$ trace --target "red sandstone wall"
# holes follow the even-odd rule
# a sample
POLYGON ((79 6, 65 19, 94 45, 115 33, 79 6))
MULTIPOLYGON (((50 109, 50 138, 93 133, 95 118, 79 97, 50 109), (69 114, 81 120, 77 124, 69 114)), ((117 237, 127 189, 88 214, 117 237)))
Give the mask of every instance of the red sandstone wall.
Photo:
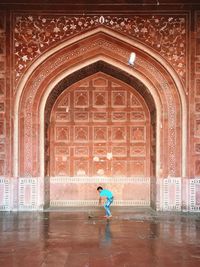
MULTIPOLYGON (((181 176, 181 164, 180 160, 181 146, 181 133, 177 131, 176 141, 175 145, 167 148, 161 156, 164 163, 169 166, 163 168, 162 178, 169 179, 157 184, 157 189, 159 193, 158 201, 162 209, 165 199, 169 206, 173 206, 177 199, 184 203, 180 205, 200 208, 200 188, 199 184, 200 170, 200 81, 200 14, 199 7, 188 7, 184 9, 169 7, 167 12, 163 6, 157 7, 156 15, 152 7, 139 14, 133 9, 130 14, 114 14, 110 13, 102 16, 98 7, 96 15, 75 15, 71 13, 66 17, 61 10, 55 14, 51 7, 43 15, 39 9, 33 12, 20 9, 15 13, 11 8, 5 6, 0 13, 0 177, 0 206, 5 207, 12 206, 12 200, 19 201, 16 196, 20 191, 22 196, 21 205, 28 202, 27 206, 31 206, 32 201, 36 203, 37 195, 43 194, 43 190, 34 191, 31 182, 26 186, 23 181, 19 188, 17 177, 13 177, 14 168, 13 155, 13 132, 14 101, 20 80, 34 61, 49 49, 54 47, 73 36, 86 32, 102 24, 107 27, 126 36, 133 37, 162 56, 174 69, 183 85, 187 96, 188 120, 188 137, 187 169, 186 178, 181 176), (170 180, 169 174, 170 164, 175 169, 173 177, 180 177, 180 180, 170 180), (173 150, 175 155, 171 164, 168 156, 173 150)), ((33 173, 25 172, 25 165, 29 163, 29 155, 25 153, 20 156, 19 167, 19 177, 28 176, 39 177, 39 171, 37 151, 38 143, 33 145, 34 158, 32 167, 33 173)), ((131 198, 131 191, 136 196, 138 191, 142 193, 135 198, 139 200, 149 199, 149 186, 144 186, 144 190, 137 189, 142 186, 133 184, 126 190, 128 195, 123 195, 126 185, 119 186, 115 193, 118 197, 131 198)), ((80 199, 87 199, 86 189, 80 190, 73 184, 68 188, 64 188, 61 195, 55 184, 51 196, 53 200, 58 197, 65 199, 65 193, 71 188, 71 192, 78 190, 84 192, 80 199)), ((176 114, 176 129, 181 128, 180 114, 176 114)), ((27 112, 24 108, 24 113, 20 114, 20 121, 22 125, 27 112)), ((164 131, 168 131, 167 125, 169 118, 165 118, 164 131)), ((28 134, 28 129, 26 124, 22 133, 28 134)), ((166 143, 173 136, 173 132, 169 133, 166 143)), ((178 99, 174 96, 174 104, 179 105, 178 99)), ((24 147, 23 139, 21 140, 21 151, 24 147)), ((38 121, 36 120, 33 128, 37 127, 38 121)), ((149 170, 144 174, 149 177, 149 170)), ((55 173, 53 168, 50 173, 55 173)), ((93 192, 90 196, 95 197, 93 192)), ((91 192, 94 187, 90 187, 91 192)))

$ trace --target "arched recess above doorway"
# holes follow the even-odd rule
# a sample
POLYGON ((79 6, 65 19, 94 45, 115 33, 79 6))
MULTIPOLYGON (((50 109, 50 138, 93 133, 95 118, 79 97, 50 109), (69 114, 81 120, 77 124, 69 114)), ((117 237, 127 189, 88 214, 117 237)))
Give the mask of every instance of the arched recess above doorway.
MULTIPOLYGON (((61 80, 53 89, 49 95, 46 102, 45 111, 45 120, 44 118, 45 125, 45 136, 46 140, 45 144, 45 155, 47 155, 48 145, 48 128, 50 121, 50 116, 52 108, 60 94, 69 87, 79 81, 96 73, 101 72, 111 76, 135 89, 138 93, 144 100, 147 106, 150 113, 151 119, 151 142, 150 140, 151 146, 151 173, 149 170, 149 176, 150 174, 155 177, 156 151, 155 143, 156 141, 156 108, 154 100, 148 88, 137 78, 132 76, 128 73, 123 71, 115 66, 111 65, 104 61, 98 61, 94 63, 75 72, 61 80)), ((46 161, 48 161, 49 157, 46 157, 46 161)), ((45 173, 49 173, 46 170, 45 173)))
MULTIPOLYGON (((155 124, 156 120, 155 115, 155 104, 151 103, 147 104, 148 99, 144 99, 137 91, 137 83, 129 85, 117 77, 113 79, 113 69, 108 71, 112 76, 104 73, 101 67, 102 63, 97 62, 99 68, 95 67, 95 73, 84 78, 67 87, 63 80, 63 91, 55 98, 57 94, 52 92, 54 101, 50 100, 53 105, 47 108, 47 113, 45 134, 46 140, 45 153, 47 161, 50 157, 50 164, 45 164, 50 166, 50 170, 45 172, 53 176, 59 175, 72 176, 77 176, 77 171, 74 170, 75 162, 74 158, 80 161, 82 160, 90 165, 83 176, 94 176, 99 174, 92 170, 93 158, 100 156, 101 161, 110 166, 106 176, 119 176, 123 177, 132 176, 137 176, 138 173, 136 167, 133 173, 133 165, 143 165, 140 175, 146 177, 155 176, 155 172, 150 174, 150 161, 155 165, 155 137, 156 129, 155 124), (63 171, 57 171, 55 167, 56 157, 60 162, 63 157, 63 171), (123 171, 116 172, 111 165, 116 164, 121 165, 122 162, 124 167, 123 171), (85 151, 82 156, 75 152, 80 149, 85 151), (102 147, 102 153, 96 152, 102 147), (111 158, 107 158, 106 153, 110 154, 111 158), (151 144, 151 160, 150 157, 150 142, 151 144), (118 163, 116 158, 121 158, 118 163), (51 110, 51 118, 48 117, 51 110), (65 156, 63 151, 67 151, 65 156)), ((155 166, 151 169, 155 171, 155 166)), ((78 74, 74 73, 75 77, 78 74)))
POLYGON ((85 203, 90 203, 95 201, 95 191, 96 183, 105 183, 108 187, 112 186, 117 202, 126 204, 135 203, 139 200, 144 204, 150 203, 150 176, 155 176, 155 173, 150 174, 150 165, 155 164, 155 151, 153 151, 153 140, 150 140, 152 136, 151 132, 155 125, 150 126, 151 119, 148 107, 143 97, 139 94, 135 88, 110 75, 98 71, 66 87, 56 99, 52 108, 48 130, 45 155, 47 160, 45 166, 45 170, 49 165, 49 170, 46 175, 50 177, 50 205, 54 206, 74 204, 76 199, 78 204, 85 203), (136 198, 135 190, 139 192, 136 198))
POLYGON ((46 102, 45 109, 45 122, 48 123, 50 117, 50 113, 55 102, 57 98, 66 88, 79 81, 95 73, 100 72, 107 74, 131 86, 137 90, 139 94, 143 97, 147 105, 149 110, 154 118, 155 118, 156 114, 156 108, 154 100, 150 91, 149 90, 140 80, 126 72, 118 68, 117 67, 100 60, 75 72, 61 80, 53 89, 49 95, 46 102))

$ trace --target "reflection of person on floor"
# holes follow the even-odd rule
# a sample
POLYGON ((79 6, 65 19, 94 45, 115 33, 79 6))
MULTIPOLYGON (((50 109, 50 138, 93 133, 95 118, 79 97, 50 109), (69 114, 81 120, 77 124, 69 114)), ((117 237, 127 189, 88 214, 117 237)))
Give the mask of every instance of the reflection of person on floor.
POLYGON ((102 246, 106 246, 110 245, 112 241, 111 238, 112 240, 112 235, 110 229, 110 223, 108 220, 105 226, 105 233, 102 237, 102 232, 100 228, 100 234, 101 238, 100 239, 100 243, 102 246))
POLYGON ((99 199, 99 205, 101 204, 102 200, 102 198, 106 198, 106 200, 104 206, 104 207, 106 211, 106 216, 104 217, 109 218, 113 217, 112 216, 110 209, 110 205, 112 204, 114 197, 113 198, 113 193, 110 191, 99 186, 97 189, 97 192, 98 190, 100 196, 99 199))

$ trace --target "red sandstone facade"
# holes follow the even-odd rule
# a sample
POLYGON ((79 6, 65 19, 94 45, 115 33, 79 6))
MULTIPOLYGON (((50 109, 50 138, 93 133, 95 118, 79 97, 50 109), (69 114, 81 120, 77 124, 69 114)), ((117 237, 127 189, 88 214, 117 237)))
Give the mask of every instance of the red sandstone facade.
POLYGON ((73 4, 58 4, 54 10, 51 4, 44 5, 29 4, 28 8, 21 5, 8 4, 0 4, 0 165, 0 210, 40 210, 50 206, 88 206, 97 204, 96 186, 101 185, 113 190, 115 197, 115 205, 150 206, 158 210, 199 211, 200 207, 200 24, 200 7, 197 0, 194 5, 171 0, 167 7, 160 1, 137 1, 131 5, 122 0, 114 6, 110 5, 103 6, 99 4, 85 5, 80 2, 75 12, 73 4), (131 52, 136 52, 136 60, 134 66, 127 64, 131 52))

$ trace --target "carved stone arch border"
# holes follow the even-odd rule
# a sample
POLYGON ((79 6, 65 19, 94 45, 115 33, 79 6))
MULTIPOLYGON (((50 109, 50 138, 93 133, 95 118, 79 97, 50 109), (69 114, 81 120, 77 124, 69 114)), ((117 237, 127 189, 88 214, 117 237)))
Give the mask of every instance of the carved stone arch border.
MULTIPOLYGON (((34 72, 38 71, 40 65, 50 58, 59 51, 72 44, 76 44, 83 39, 93 36, 99 33, 103 33, 132 47, 144 52, 148 57, 153 59, 161 65, 166 73, 168 73, 170 78, 173 82, 179 96, 181 106, 180 110, 182 122, 182 165, 182 177, 186 176, 186 159, 187 123, 187 113, 186 98, 184 89, 176 73, 170 65, 160 55, 137 41, 134 40, 108 29, 101 27, 73 38, 61 44, 45 53, 33 63, 21 80, 18 87, 14 107, 14 159, 13 172, 15 177, 19 177, 19 172, 18 168, 19 160, 19 130, 20 105, 24 96, 26 97, 26 87, 34 72)), ((49 83, 38 106, 39 110, 39 114, 38 123, 40 126, 39 138, 40 142, 40 158, 39 160, 41 165, 40 172, 40 176, 44 177, 44 109, 47 97, 51 91, 61 79, 69 75, 75 71, 100 60, 104 61, 111 65, 116 65, 124 71, 136 77, 144 83, 150 90, 156 104, 157 116, 157 141, 156 145, 157 149, 156 157, 157 155, 156 163, 157 170, 156 173, 157 177, 159 176, 160 164, 160 134, 162 126, 161 122, 162 116, 162 105, 158 91, 148 78, 135 68, 130 68, 125 60, 121 62, 116 59, 110 58, 107 56, 99 54, 94 56, 82 62, 70 67, 70 68, 56 76, 56 78, 49 83)), ((164 79, 164 75, 160 74, 164 82, 163 86, 166 85, 166 89, 171 89, 164 79)), ((34 86, 37 91, 40 82, 38 79, 38 83, 34 86)), ((31 116, 31 109, 29 113, 25 116, 31 116)), ((155 69, 152 73, 155 75, 155 69)))
MULTIPOLYGON (((120 63, 104 56, 97 56, 89 60, 79 64, 75 67, 69 69, 64 72, 50 83, 42 98, 39 112, 40 116, 40 132, 43 134, 45 131, 45 108, 49 97, 51 93, 56 88, 59 83, 68 78, 72 74, 84 69, 89 66, 103 62, 108 66, 117 66, 118 69, 136 78, 137 80, 142 81, 143 86, 149 89, 155 104, 156 112, 156 122, 157 120, 156 127, 157 136, 156 145, 157 149, 156 154, 156 164, 157 162, 156 169, 157 175, 159 175, 160 165, 160 131, 161 113, 162 107, 160 99, 152 83, 145 77, 140 73, 126 65, 120 63)), ((45 153, 44 148, 44 134, 40 140, 40 156, 41 156, 40 160, 41 164, 40 173, 40 177, 44 177, 44 161, 45 161, 44 157, 45 153)))

